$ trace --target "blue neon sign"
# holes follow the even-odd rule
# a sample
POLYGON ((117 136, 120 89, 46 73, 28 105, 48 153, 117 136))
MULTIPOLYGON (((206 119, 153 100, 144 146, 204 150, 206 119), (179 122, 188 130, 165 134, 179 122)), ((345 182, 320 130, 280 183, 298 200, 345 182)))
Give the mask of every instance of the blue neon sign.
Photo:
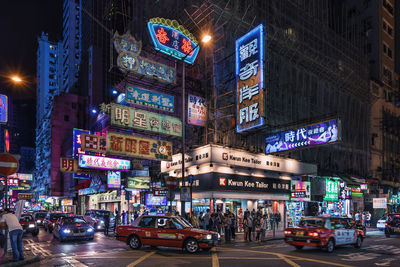
POLYGON ((8 121, 8 97, 5 95, 0 94, 0 123, 7 123, 8 121))
POLYGON ((125 100, 127 103, 141 105, 161 110, 172 112, 174 111, 174 97, 169 95, 135 87, 127 84, 126 89, 126 93, 125 100))
POLYGON ((196 58, 199 51, 199 47, 197 43, 190 33, 180 25, 176 21, 167 19, 154 18, 149 21, 147 25, 148 25, 149 32, 156 50, 171 56, 180 60, 184 59, 185 62, 189 64, 193 64, 196 58), (186 31, 186 34, 181 31, 186 31))
POLYGON ((269 136, 266 139, 266 154, 283 151, 296 149, 299 148, 324 144, 329 143, 337 142, 341 139, 340 120, 334 119, 335 120, 326 121, 296 129, 291 130, 279 133, 275 135, 269 136))
POLYGON ((241 132, 261 126, 264 124, 264 55, 264 42, 263 37, 264 29, 262 23, 240 38, 236 40, 235 51, 235 58, 236 62, 235 66, 236 72, 236 102, 237 106, 236 113, 236 131, 241 132))

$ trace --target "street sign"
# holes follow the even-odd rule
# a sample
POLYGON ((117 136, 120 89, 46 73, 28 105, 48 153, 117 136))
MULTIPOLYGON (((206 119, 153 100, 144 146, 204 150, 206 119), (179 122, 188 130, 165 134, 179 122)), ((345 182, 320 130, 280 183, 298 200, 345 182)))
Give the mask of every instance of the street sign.
POLYGON ((167 188, 172 189, 176 189, 178 184, 176 177, 173 177, 171 176, 166 179, 166 184, 167 188))
POLYGON ((17 159, 12 155, 7 153, 4 153, 0 154, 0 174, 6 176, 12 175, 12 174, 16 173, 19 167, 19 163, 17 159))
POLYGON ((194 176, 192 175, 188 175, 188 180, 189 184, 193 184, 194 176))
POLYGON ((18 199, 20 200, 24 199, 22 200, 29 200, 34 199, 34 195, 31 193, 18 193, 18 199))
POLYGON ((175 192, 172 190, 168 190, 167 197, 168 201, 173 201, 175 198, 175 192))

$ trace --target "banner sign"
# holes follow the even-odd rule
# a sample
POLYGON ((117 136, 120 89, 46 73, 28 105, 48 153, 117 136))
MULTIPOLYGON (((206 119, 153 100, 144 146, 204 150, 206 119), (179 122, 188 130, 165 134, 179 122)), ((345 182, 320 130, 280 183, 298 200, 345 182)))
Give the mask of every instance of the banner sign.
POLYGON ((33 175, 31 174, 16 173, 7 177, 10 178, 16 178, 20 180, 29 181, 33 181, 33 175))
POLYGON ((189 94, 188 97, 188 124, 190 124, 200 126, 206 126, 207 118, 207 109, 204 98, 196 96, 189 94))
POLYGON ((131 168, 131 164, 130 160, 121 159, 104 157, 87 155, 80 155, 78 165, 79 163, 79 167, 84 168, 89 168, 107 170, 130 170, 131 168))
POLYGON ((107 174, 107 184, 108 188, 113 189, 120 189, 121 187, 121 172, 119 171, 108 171, 107 174))
POLYGON ((237 132, 246 131, 264 124, 264 64, 263 51, 264 47, 263 40, 263 25, 261 24, 237 40, 236 41, 235 51, 236 61, 236 100, 237 106, 236 113, 236 128, 237 132))
POLYGON ((352 197, 352 191, 350 187, 349 188, 345 182, 338 182, 339 190, 339 199, 351 199, 352 197))
POLYGON ((127 128, 132 129, 137 129, 156 133, 177 136, 182 136, 182 124, 180 119, 173 117, 165 115, 147 111, 125 106, 112 103, 111 106, 111 125, 114 126, 127 128))
POLYGON ((4 124, 8 122, 8 97, 6 95, 0 94, 0 123, 4 123, 4 124))
POLYGON ((22 200, 20 199, 29 200, 34 199, 34 195, 31 193, 18 193, 18 199, 19 199, 22 200))
POLYGON ((310 201, 311 199, 311 187, 310 182, 306 181, 302 181, 292 180, 291 183, 291 200, 300 201, 310 201))
POLYGON ((167 197, 165 196, 155 196, 154 194, 150 193, 145 193, 145 205, 148 206, 166 206, 167 204, 167 197))
POLYGON ((373 198, 373 208, 376 209, 381 208, 386 209, 387 207, 387 199, 385 198, 373 198))
POLYGON ((83 130, 74 128, 73 131, 73 156, 74 158, 78 158, 79 154, 85 154, 85 153, 82 149, 81 145, 82 143, 82 138, 81 140, 82 134, 88 134, 91 132, 87 130, 83 130))
POLYGON ((87 175, 92 174, 98 174, 105 175, 104 171, 97 170, 93 169, 84 169, 79 167, 78 161, 77 159, 69 158, 60 158, 60 170, 61 172, 72 173, 75 178, 83 179, 87 179, 87 175))
POLYGON ((151 179, 150 177, 128 177, 127 180, 127 187, 125 188, 132 189, 150 189, 150 185, 151 179))
POLYGON ((193 35, 175 20, 166 19, 162 18, 153 18, 149 20, 148 25, 149 32, 156 50, 171 56, 180 60, 184 59, 185 62, 189 64, 193 64, 196 58, 199 51, 199 47, 197 41, 193 35))
POLYGON ((326 183, 326 193, 323 199, 325 201, 338 201, 339 194, 339 190, 338 181, 328 180, 327 178, 326 183))
MULTIPOLYGON (((18 187, 19 185, 20 180, 18 178, 14 177, 8 176, 8 180, 7 182, 9 187, 18 187)), ((0 181, 1 181, 4 186, 5 184, 5 179, 4 177, 0 177, 0 181)))
POLYGON ((131 86, 132 85, 126 85, 126 94, 125 101, 130 104, 133 104, 145 106, 151 108, 172 112, 174 111, 174 97, 166 94, 156 92, 131 86))
POLYGON ((27 183, 21 182, 20 182, 19 186, 9 186, 10 189, 16 191, 26 191, 31 190, 31 185, 27 183))
POLYGON ((91 134, 83 133, 81 135, 81 140, 82 142, 81 147, 83 151, 88 151, 101 153, 105 153, 106 151, 106 137, 102 136, 95 135, 91 134))
POLYGON ((166 160, 170 161, 172 158, 172 143, 168 141, 164 141, 160 140, 141 137, 126 134, 122 134, 113 132, 107 132, 107 152, 111 154, 132 157, 136 157, 157 160, 166 160))
POLYGON ((329 143, 333 143, 339 141, 341 133, 340 130, 340 120, 335 119, 333 120, 327 121, 314 124, 300 128, 279 133, 275 135, 269 136, 266 139, 266 154, 283 151, 290 150, 303 147, 319 145, 329 143))

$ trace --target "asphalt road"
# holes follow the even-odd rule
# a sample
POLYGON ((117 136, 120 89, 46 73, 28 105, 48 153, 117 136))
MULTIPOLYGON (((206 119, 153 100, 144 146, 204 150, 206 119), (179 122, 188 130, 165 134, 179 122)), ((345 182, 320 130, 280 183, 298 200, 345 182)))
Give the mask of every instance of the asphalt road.
POLYGON ((39 236, 33 238, 28 236, 24 239, 25 249, 29 250, 35 255, 41 255, 44 259, 39 263, 27 266, 74 266, 78 267, 93 266, 110 266, 114 267, 125 266, 155 266, 159 267, 174 266, 210 266, 214 267, 225 266, 233 267, 238 266, 274 266, 278 267, 283 266, 295 267, 306 266, 400 266, 400 237, 385 238, 381 233, 374 232, 365 239, 361 249, 357 249, 350 246, 337 248, 332 254, 317 249, 309 248, 298 251, 281 240, 270 241, 263 243, 245 243, 241 242, 227 246, 223 245, 216 248, 209 252, 200 252, 193 255, 183 252, 179 249, 161 248, 152 248, 146 247, 136 251, 129 249, 127 245, 110 237, 106 237, 100 233, 96 233, 94 241, 71 242, 61 243, 57 240, 53 240, 52 236, 41 229, 39 236))

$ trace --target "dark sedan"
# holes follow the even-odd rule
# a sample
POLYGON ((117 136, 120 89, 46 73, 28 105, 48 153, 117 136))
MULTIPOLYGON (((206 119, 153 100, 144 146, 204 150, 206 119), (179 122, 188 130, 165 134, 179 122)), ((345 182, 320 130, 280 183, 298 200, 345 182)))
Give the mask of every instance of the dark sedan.
POLYGON ((88 224, 81 216, 74 216, 70 217, 63 217, 58 220, 54 228, 53 234, 55 238, 59 239, 60 241, 73 240, 78 240, 76 239, 85 240, 93 240, 94 236, 94 231, 93 227, 88 224))
POLYGON ((30 233, 34 236, 37 236, 39 232, 39 228, 34 219, 32 215, 26 214, 22 214, 19 222, 20 222, 21 225, 23 229, 24 233, 30 233))

